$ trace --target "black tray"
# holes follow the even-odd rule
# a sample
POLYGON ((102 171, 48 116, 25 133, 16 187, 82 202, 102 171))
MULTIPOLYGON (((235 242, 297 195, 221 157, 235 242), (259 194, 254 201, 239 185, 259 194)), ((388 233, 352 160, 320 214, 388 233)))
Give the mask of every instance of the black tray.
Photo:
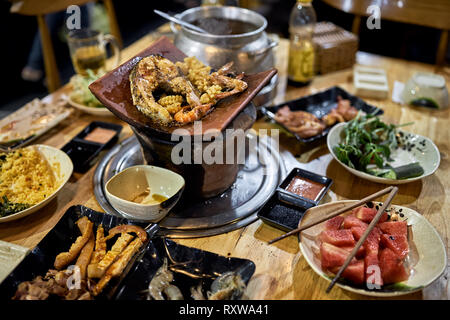
POLYGON ((60 149, 63 151, 70 157, 74 165, 74 171, 80 173, 84 173, 95 164, 100 152, 105 149, 110 147, 117 142, 120 133, 122 129, 122 126, 117 124, 98 121, 94 121, 87 126, 70 141, 60 149), (116 133, 109 141, 104 144, 84 140, 85 136, 98 127, 99 127, 116 131, 116 133))
MULTIPOLYGON (((112 280, 97 298, 102 299, 141 299, 145 298, 141 291, 147 287, 150 280, 162 263, 164 257, 170 256, 173 260, 184 263, 179 265, 185 271, 194 274, 201 274, 205 277, 204 285, 205 291, 216 276, 224 272, 231 271, 238 271, 247 284, 255 269, 254 263, 249 260, 221 256, 216 254, 180 245, 168 239, 154 237, 159 227, 155 224, 146 229, 150 240, 132 259, 120 278, 112 280)), ((0 285, 0 299, 10 300, 20 283, 31 280, 39 275, 44 276, 48 270, 52 268, 56 255, 68 249, 78 236, 77 229, 75 222, 82 216, 86 216, 97 226, 101 223, 106 231, 119 224, 139 224, 126 219, 98 212, 83 206, 79 205, 70 207, 58 223, 26 257, 0 285)), ((189 291, 191 283, 198 283, 199 279, 195 280, 188 276, 175 273, 175 279, 174 284, 178 286, 183 293, 186 300, 190 298, 189 291)))
POLYGON ((347 92, 339 87, 336 86, 315 94, 307 96, 294 100, 279 104, 279 105, 268 107, 262 107, 261 112, 269 118, 274 121, 297 138, 301 143, 311 143, 320 140, 326 136, 332 127, 328 127, 323 130, 321 134, 307 138, 303 138, 292 132, 283 125, 275 120, 275 114, 283 106, 288 105, 291 110, 296 111, 305 111, 311 113, 320 119, 327 114, 334 108, 337 106, 337 97, 340 96, 344 99, 350 100, 352 106, 359 110, 361 110, 366 113, 372 113, 376 115, 382 114, 383 110, 368 104, 363 100, 347 92))
POLYGON ((272 226, 285 231, 290 231, 298 227, 298 225, 306 210, 319 204, 322 199, 328 191, 333 182, 331 178, 298 168, 293 168, 286 178, 283 181, 272 196, 264 205, 258 213, 258 217, 266 223, 272 226), (286 189, 293 177, 298 175, 323 184, 324 188, 315 201, 298 195, 291 192, 286 189))

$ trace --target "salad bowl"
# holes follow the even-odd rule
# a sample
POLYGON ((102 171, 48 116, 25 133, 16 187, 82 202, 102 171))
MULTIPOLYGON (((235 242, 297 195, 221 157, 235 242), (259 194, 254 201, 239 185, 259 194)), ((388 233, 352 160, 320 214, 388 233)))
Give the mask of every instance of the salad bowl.
POLYGON ((346 123, 340 123, 331 129, 327 137, 327 146, 334 159, 347 170, 353 174, 359 177, 373 182, 387 184, 403 184, 419 180, 431 175, 438 169, 440 162, 440 154, 438 149, 431 139, 417 134, 409 133, 402 131, 398 131, 406 138, 409 148, 399 148, 391 151, 391 157, 393 161, 389 163, 392 167, 397 167, 407 165, 413 163, 418 163, 423 169, 423 174, 414 177, 403 179, 392 179, 373 175, 363 171, 355 169, 344 163, 339 159, 334 148, 344 141, 344 134, 346 123))

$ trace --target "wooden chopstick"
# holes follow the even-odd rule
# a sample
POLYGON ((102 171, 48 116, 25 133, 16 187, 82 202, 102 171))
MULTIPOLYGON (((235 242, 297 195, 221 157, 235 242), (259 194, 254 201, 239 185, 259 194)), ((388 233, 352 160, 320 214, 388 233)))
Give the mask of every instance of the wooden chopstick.
POLYGON ((295 234, 325 221, 341 214, 348 211, 358 207, 385 194, 391 192, 395 187, 391 186, 366 197, 351 205, 342 208, 325 217, 304 225, 285 234, 269 241, 268 244, 271 244, 287 237, 295 234))
POLYGON ((374 228, 390 204, 394 197, 398 191, 398 187, 393 187, 386 201, 384 201, 383 205, 379 208, 377 213, 355 246, 336 275, 335 276, 326 290, 326 293, 329 293, 343 272, 348 266, 360 247, 364 242, 370 233, 374 228))

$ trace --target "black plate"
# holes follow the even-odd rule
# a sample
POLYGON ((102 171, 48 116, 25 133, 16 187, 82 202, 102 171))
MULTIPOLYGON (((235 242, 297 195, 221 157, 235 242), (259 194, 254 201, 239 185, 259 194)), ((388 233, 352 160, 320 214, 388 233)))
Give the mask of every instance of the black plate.
POLYGON ((70 141, 60 149, 63 151, 70 157, 74 165, 74 171, 80 173, 84 173, 96 163, 99 154, 102 150, 110 147, 117 142, 120 133, 122 129, 122 126, 117 124, 98 121, 94 121, 87 126, 70 141), (114 136, 109 141, 104 144, 84 140, 84 137, 91 132, 98 127, 112 130, 116 132, 114 136))
MULTIPOLYGON (((383 110, 368 104, 363 100, 347 92, 339 87, 336 86, 312 95, 307 96, 271 107, 262 107, 261 112, 269 118, 276 122, 274 118, 277 111, 283 106, 288 105, 291 110, 296 111, 305 111, 313 114, 319 119, 329 113, 332 109, 337 107, 337 97, 340 96, 344 99, 350 100, 352 106, 359 110, 361 110, 366 113, 372 113, 376 115, 382 114, 383 110)), ((289 132, 293 134, 297 139, 303 143, 309 143, 317 141, 325 137, 332 127, 327 127, 321 134, 308 138, 303 138, 292 132, 283 125, 277 122, 281 126, 289 132)))
MULTIPOLYGON (((175 242, 161 238, 152 239, 159 229, 157 225, 153 225, 147 230, 150 240, 139 253, 135 255, 120 279, 113 279, 98 298, 103 299, 143 299, 142 290, 146 289, 151 278, 162 263, 164 257, 170 254, 173 260, 180 262, 190 262, 179 266, 185 270, 194 273, 196 268, 204 274, 216 277, 220 274, 227 271, 239 271, 243 279, 247 283, 255 271, 255 264, 249 260, 221 256, 208 252, 176 244, 175 242)), ((98 212, 83 206, 79 205, 70 207, 56 225, 0 285, 0 299, 10 300, 20 283, 31 280, 39 275, 44 276, 48 270, 52 268, 56 255, 68 249, 78 236, 75 222, 82 216, 86 216, 97 226, 101 223, 106 231, 119 224, 138 224, 126 219, 98 212)), ((176 274, 174 284, 178 286, 183 293, 189 292, 189 286, 194 280, 188 276, 176 274)), ((207 278, 204 285, 208 285, 213 279, 207 278)), ((187 294, 185 298, 191 298, 187 294)))
POLYGON ((246 285, 255 271, 255 266, 253 262, 249 260, 222 256, 209 252, 180 245, 170 240, 163 238, 158 238, 151 241, 147 247, 144 256, 140 260, 128 274, 123 281, 124 285, 118 291, 114 298, 120 300, 139 300, 146 299, 144 291, 147 289, 149 284, 155 273, 163 263, 163 259, 167 258, 174 266, 179 272, 174 272, 174 283, 180 290, 186 300, 192 300, 190 291, 190 287, 197 286, 200 282, 205 296, 213 281, 218 275, 230 271, 238 272, 246 285))

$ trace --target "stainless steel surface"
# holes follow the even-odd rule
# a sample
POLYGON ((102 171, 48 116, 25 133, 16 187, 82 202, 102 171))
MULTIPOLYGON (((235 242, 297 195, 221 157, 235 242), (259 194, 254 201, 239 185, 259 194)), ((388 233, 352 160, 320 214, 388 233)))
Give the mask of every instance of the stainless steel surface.
MULTIPOLYGON (((274 191, 286 174, 286 169, 278 151, 270 143, 260 139, 256 149, 249 153, 245 164, 241 167, 236 181, 230 188, 220 195, 209 199, 192 202, 188 199, 180 200, 180 202, 168 216, 159 223, 160 229, 159 234, 174 238, 187 238, 208 236, 228 232, 247 225, 257 220, 257 210, 261 207, 274 191), (258 159, 258 152, 264 149, 268 151, 260 154, 258 159)), ((94 174, 94 193, 100 205, 108 214, 123 216, 111 206, 104 195, 104 186, 111 176, 130 166, 145 163, 137 139, 133 136, 115 147, 101 160, 94 174)), ((256 138, 250 135, 249 139, 256 138)))
POLYGON ((240 34, 222 35, 203 34, 183 27, 177 29, 174 24, 170 24, 175 35, 174 43, 179 49, 189 56, 194 56, 206 64, 216 69, 231 61, 234 61, 234 67, 238 72, 253 73, 261 72, 274 67, 274 59, 273 48, 278 44, 277 41, 270 39, 265 32, 267 25, 267 20, 261 15, 253 11, 237 7, 217 6, 207 6, 203 7, 198 7, 187 10, 176 16, 181 20, 192 23, 194 21, 201 18, 222 18, 241 21, 254 24, 256 28, 254 31, 240 34))
POLYGON ((193 25, 189 23, 179 19, 175 17, 173 17, 161 11, 155 9, 154 12, 164 18, 170 21, 191 29, 195 31, 207 34, 209 33, 205 30, 199 27, 193 25))

